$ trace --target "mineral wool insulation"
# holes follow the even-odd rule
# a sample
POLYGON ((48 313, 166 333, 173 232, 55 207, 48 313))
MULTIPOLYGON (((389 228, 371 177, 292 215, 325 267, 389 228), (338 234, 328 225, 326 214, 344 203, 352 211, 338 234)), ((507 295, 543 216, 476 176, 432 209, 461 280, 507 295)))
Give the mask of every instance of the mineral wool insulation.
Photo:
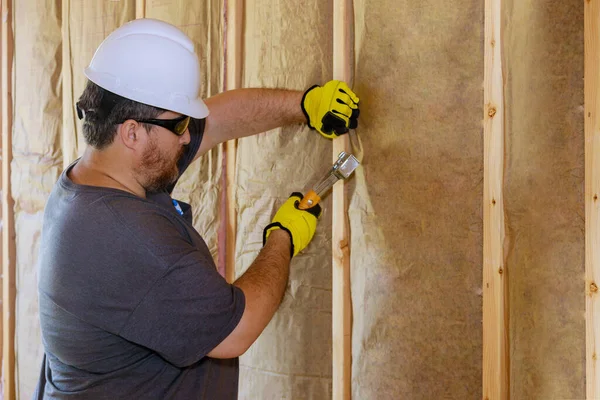
POLYGON ((506 263, 509 276, 511 399, 585 399, 585 359, 584 204, 583 26, 583 3, 571 0, 561 2, 512 0, 506 2, 504 10, 506 75, 507 79, 506 101, 507 107, 505 203, 508 240, 506 263))
MULTIPOLYGON (((360 134, 364 153, 363 164, 349 183, 353 325, 352 384, 353 399, 480 399, 482 377, 482 251, 484 2, 477 0, 434 1, 354 0, 352 86, 361 98, 360 134)), ((503 1, 503 59, 506 82, 505 216, 507 237, 505 259, 509 282, 511 399, 584 398, 584 363, 585 341, 583 282, 583 6, 579 0, 503 1)), ((13 155, 11 183, 15 206, 17 286, 17 358, 19 399, 31 398, 41 359, 36 290, 36 259, 43 207, 62 168, 81 154, 84 146, 73 105, 86 83, 82 71, 104 36, 136 15, 135 0, 14 1, 15 68, 13 155)), ((312 245, 292 262, 289 287, 280 310, 260 338, 240 360, 240 399, 327 399, 331 397, 331 203, 325 199, 323 216, 312 245)), ((246 0, 243 31, 243 86, 303 89, 332 78, 332 48, 333 1, 246 0)), ((305 190, 331 165, 332 145, 304 126, 296 125, 240 140, 237 162, 237 275, 243 274, 261 247, 262 231, 276 209, 293 190, 305 190)), ((182 28, 196 44, 204 76, 203 97, 223 90, 224 1, 146 0, 145 15, 166 20, 182 28)), ((188 171, 176 190, 176 197, 194 204, 196 225, 216 257, 221 189, 221 149, 214 149, 188 171)))

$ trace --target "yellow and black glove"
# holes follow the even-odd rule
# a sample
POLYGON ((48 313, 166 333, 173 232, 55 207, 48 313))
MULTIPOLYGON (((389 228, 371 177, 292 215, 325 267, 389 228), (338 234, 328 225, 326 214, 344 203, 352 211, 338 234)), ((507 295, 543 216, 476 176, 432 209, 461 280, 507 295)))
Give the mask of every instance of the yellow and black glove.
POLYGON ((318 219, 322 212, 320 205, 318 204, 306 210, 299 210, 298 205, 303 197, 302 193, 294 192, 276 213, 271 223, 264 229, 263 236, 263 245, 265 244, 271 232, 277 229, 282 229, 286 231, 290 234, 292 243, 291 250, 291 257, 295 256, 307 246, 314 236, 318 219))
POLYGON ((331 139, 357 127, 358 123, 359 111, 358 105, 359 99, 344 82, 333 80, 325 84, 323 87, 316 85, 308 89, 304 94, 301 104, 302 110, 306 116, 309 127, 316 130, 325 137, 331 139))

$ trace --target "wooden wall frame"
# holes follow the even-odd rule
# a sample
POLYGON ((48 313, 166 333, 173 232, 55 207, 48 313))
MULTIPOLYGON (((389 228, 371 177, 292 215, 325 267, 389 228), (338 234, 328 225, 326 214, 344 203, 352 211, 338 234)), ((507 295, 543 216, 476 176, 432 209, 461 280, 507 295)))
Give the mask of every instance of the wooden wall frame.
POLYGON ((502 0, 485 0, 484 71, 484 160, 483 227, 484 235, 483 258, 483 400, 499 400, 508 399, 509 394, 508 351, 508 311, 506 306, 507 294, 506 264, 504 258, 505 223, 504 218, 503 185, 505 128, 504 123, 504 83, 502 59, 502 37, 501 33, 502 15, 502 0))
POLYGON ((13 81, 12 73, 13 65, 13 48, 14 44, 13 35, 13 0, 2 0, 1 58, 2 138, 2 303, 2 385, 4 400, 12 400, 16 398, 15 340, 15 316, 16 280, 14 214, 14 203, 11 193, 11 177, 12 145, 13 99, 12 95, 13 81))

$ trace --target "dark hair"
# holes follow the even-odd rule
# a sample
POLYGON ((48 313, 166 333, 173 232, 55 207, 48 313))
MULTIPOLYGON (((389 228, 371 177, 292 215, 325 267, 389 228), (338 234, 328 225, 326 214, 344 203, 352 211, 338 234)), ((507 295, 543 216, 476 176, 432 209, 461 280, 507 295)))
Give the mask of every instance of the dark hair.
MULTIPOLYGON (((165 110, 124 98, 102 88, 88 80, 85 88, 77 103, 78 111, 81 110, 84 116, 83 129, 83 133, 86 143, 99 150, 103 149, 113 142, 117 131, 117 125, 129 119, 140 120, 157 118, 165 110)), ((143 124, 146 130, 149 131, 154 127, 148 124, 143 124)))

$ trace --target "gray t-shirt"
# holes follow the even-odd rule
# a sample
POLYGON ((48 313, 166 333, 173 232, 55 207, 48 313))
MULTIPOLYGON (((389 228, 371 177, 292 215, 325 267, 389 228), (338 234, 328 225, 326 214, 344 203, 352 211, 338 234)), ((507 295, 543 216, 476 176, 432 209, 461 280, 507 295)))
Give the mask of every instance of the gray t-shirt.
MULTIPOLYGON (((208 358, 207 354, 231 333, 241 319, 245 304, 243 292, 223 279, 218 273, 206 244, 193 227, 191 207, 183 202, 174 203, 168 192, 150 194, 144 199, 116 189, 77 185, 67 177, 68 168, 60 177, 46 205, 39 257, 39 295, 40 317, 45 355, 36 397, 40 399, 236 399, 238 386, 238 359, 222 360, 208 358)), ((190 129, 192 139, 179 166, 181 173, 186 169, 200 145, 205 121, 193 120, 190 129)))

